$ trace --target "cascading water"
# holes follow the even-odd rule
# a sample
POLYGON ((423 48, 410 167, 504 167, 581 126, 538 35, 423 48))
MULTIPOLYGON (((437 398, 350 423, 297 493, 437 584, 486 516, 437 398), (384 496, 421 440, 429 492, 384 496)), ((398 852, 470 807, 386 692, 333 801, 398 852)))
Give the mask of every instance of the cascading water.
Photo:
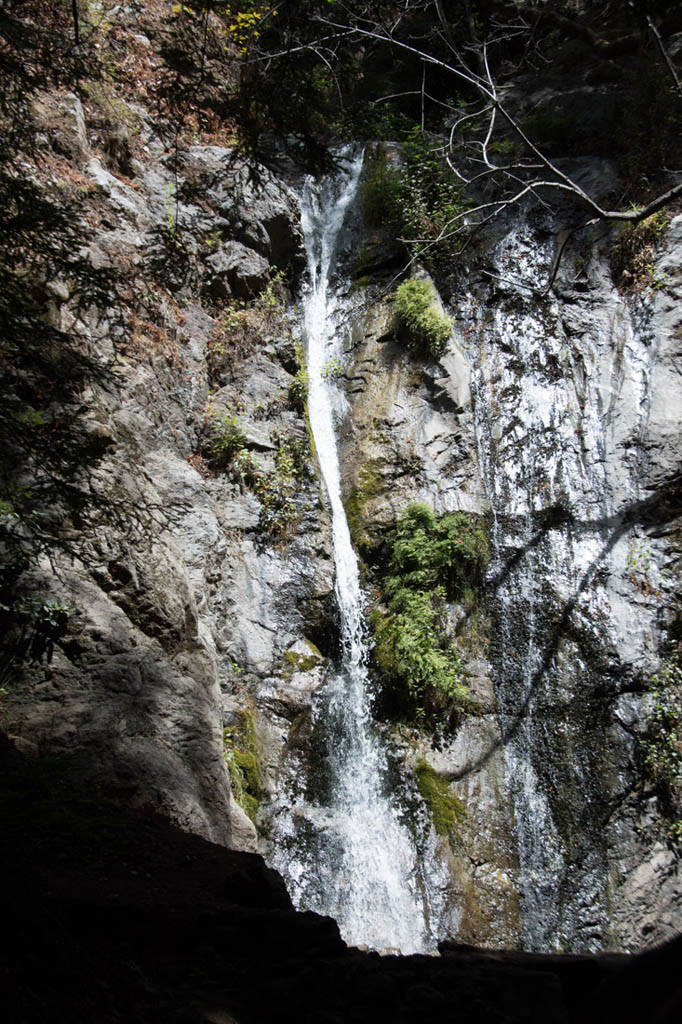
POLYGON ((340 357, 343 334, 343 296, 332 284, 338 240, 360 179, 362 152, 346 162, 345 171, 318 184, 308 179, 302 200, 302 220, 308 256, 309 286, 305 301, 305 323, 309 420, 331 508, 335 565, 335 592, 339 616, 342 654, 317 707, 317 726, 326 741, 322 772, 326 777, 326 800, 296 799, 287 812, 272 863, 284 874, 296 905, 335 917, 346 942, 378 949, 395 948, 405 953, 435 949, 417 848, 389 792, 387 758, 372 724, 367 669, 367 640, 357 558, 352 545, 342 499, 335 425, 344 407, 344 398, 327 369, 340 357))
POLYGON ((617 295, 604 308, 603 319, 577 341, 566 338, 553 297, 538 301, 533 292, 542 282, 549 260, 530 236, 512 232, 498 252, 500 279, 493 316, 480 321, 473 385, 480 469, 493 513, 491 585, 495 610, 492 655, 509 787, 513 799, 520 867, 520 893, 524 947, 536 950, 598 950, 608 942, 606 853, 603 836, 613 809, 608 802, 605 686, 618 674, 619 652, 626 649, 633 627, 629 616, 614 603, 608 579, 621 573, 629 538, 617 505, 636 497, 613 436, 610 408, 620 389, 633 392, 641 410, 651 356, 646 341, 633 333, 617 295), (611 341, 612 334, 626 339, 619 357, 611 341), (520 286, 504 280, 509 265, 520 286), (619 475, 616 488, 609 474, 619 475))

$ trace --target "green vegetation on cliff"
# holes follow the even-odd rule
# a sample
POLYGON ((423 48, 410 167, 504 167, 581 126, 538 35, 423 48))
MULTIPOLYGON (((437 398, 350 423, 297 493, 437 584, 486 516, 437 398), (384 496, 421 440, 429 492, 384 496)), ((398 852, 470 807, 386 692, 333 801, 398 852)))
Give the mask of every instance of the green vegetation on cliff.
MULTIPOLYGON (((460 242, 453 243, 448 231, 448 224, 468 207, 469 198, 445 161, 442 139, 413 125, 406 134, 397 154, 391 159, 387 145, 381 142, 371 150, 366 159, 363 193, 363 207, 366 225, 376 234, 388 234, 403 240, 412 256, 420 259, 431 269, 449 267, 460 242)), ((356 274, 362 274, 362 259, 356 269, 356 274)))
POLYGON ((237 711, 234 725, 224 727, 223 735, 224 754, 234 798, 255 824, 259 805, 263 795, 259 760, 253 715, 247 710, 237 711))
POLYGON ((266 465, 253 452, 239 416, 224 409, 217 410, 209 406, 206 412, 207 452, 210 464, 216 470, 228 472, 242 487, 250 489, 258 498, 261 504, 259 527, 265 533, 275 537, 288 537, 296 524, 300 511, 299 505, 306 476, 309 470, 311 454, 307 438, 287 435, 275 428, 270 431, 270 441, 274 449, 270 467, 266 465))
POLYGON ((452 600, 471 606, 475 589, 481 586, 490 554, 487 532, 480 517, 471 513, 457 512, 438 517, 428 506, 414 502, 406 508, 388 539, 388 556, 382 578, 382 602, 370 614, 370 626, 374 635, 373 661, 379 679, 384 706, 390 716, 419 721, 434 729, 446 729, 466 705, 468 699, 462 655, 448 621, 446 601, 452 600))
POLYGON ((682 668, 676 660, 663 661, 661 671, 652 678, 650 690, 652 701, 647 734, 644 745, 644 758, 646 771, 658 789, 665 814, 670 824, 670 829, 675 838, 682 841, 682 668))
POLYGON ((417 763, 415 770, 418 789, 430 812, 435 830, 441 836, 447 836, 454 832, 457 825, 466 817, 466 811, 464 805, 451 791, 448 781, 437 773, 426 760, 420 759, 417 763))
POLYGON ((411 352, 417 355, 436 357, 443 353, 453 328, 448 317, 439 311, 433 286, 427 280, 408 280, 399 286, 395 294, 394 307, 394 322, 398 336, 404 340, 411 352))

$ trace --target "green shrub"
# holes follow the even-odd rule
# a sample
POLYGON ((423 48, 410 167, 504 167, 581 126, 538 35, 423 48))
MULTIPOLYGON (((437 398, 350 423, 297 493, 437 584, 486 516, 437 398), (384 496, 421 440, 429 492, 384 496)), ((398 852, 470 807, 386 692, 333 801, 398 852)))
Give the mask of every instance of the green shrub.
POLYGON ((444 594, 441 587, 430 592, 416 591, 401 587, 389 603, 389 613, 380 619, 373 618, 376 638, 374 656, 383 676, 399 684, 403 701, 413 708, 417 719, 430 719, 453 705, 461 708, 466 702, 467 692, 464 684, 461 660, 456 645, 438 636, 441 625, 439 612, 444 594))
POLYGON ((440 776, 436 772, 424 759, 420 759, 417 763, 415 771, 419 792, 430 810, 434 827, 437 833, 442 836, 446 836, 452 833, 456 827, 466 816, 466 811, 463 804, 451 791, 447 780, 440 776))
POLYGON ((424 258, 429 262, 437 260, 441 266, 453 257, 453 241, 447 235, 449 225, 466 210, 469 204, 462 185, 453 173, 447 161, 444 140, 440 137, 423 131, 415 125, 402 148, 403 161, 400 176, 399 201, 402 219, 401 233, 407 238, 412 255, 424 258))
POLYGON ((253 488, 261 503, 262 508, 259 523, 261 529, 274 536, 285 537, 298 520, 299 514, 296 498, 300 490, 310 458, 310 452, 306 440, 299 438, 288 438, 276 431, 272 431, 271 439, 276 446, 274 470, 260 473, 254 482, 253 488))
POLYGON ((428 506, 421 503, 411 503, 397 522, 387 541, 388 554, 383 574, 383 605, 375 607, 368 621, 374 636, 373 662, 381 686, 384 705, 391 716, 417 720, 435 729, 447 728, 449 723, 468 703, 461 652, 446 623, 446 598, 464 600, 470 605, 483 580, 488 561, 488 536, 479 516, 458 511, 438 518, 428 506))
POLYGON ((305 368, 301 367, 296 373, 288 389, 288 397, 291 407, 298 412, 303 412, 307 401, 309 381, 308 374, 305 368))
POLYGON ((390 596, 395 588, 430 589, 441 585, 449 598, 461 598, 466 586, 475 587, 481 585, 489 560, 489 542, 487 530, 481 517, 474 514, 460 511, 437 517, 430 506, 412 501, 396 524, 391 542, 391 552, 385 586, 386 593, 390 596))
POLYGON ((208 423, 210 434, 208 447, 212 464, 215 468, 228 471, 232 479, 255 493, 261 504, 259 527, 263 532, 278 537, 284 537, 298 518, 299 510, 296 502, 312 455, 305 438, 287 437, 277 430, 272 430, 271 439, 275 447, 274 468, 266 469, 253 452, 247 448, 247 438, 238 418, 224 410, 210 410, 208 423))
MULTIPOLYGON (((448 228, 467 208, 469 201, 447 162, 443 139, 413 126, 401 148, 400 166, 392 167, 386 145, 380 144, 371 151, 366 160, 363 193, 363 205, 366 224, 371 229, 385 232, 404 241, 412 255, 442 269, 451 263, 455 254, 448 228)), ((356 262, 355 278, 364 276, 363 265, 368 262, 366 257, 356 262)))
POLYGON ((247 439, 238 417, 225 410, 208 409, 209 449, 211 461, 216 468, 225 469, 231 464, 236 456, 245 449, 247 439))
POLYGON ((394 323, 397 334, 405 341, 410 351, 419 355, 438 356, 445 350, 452 328, 450 319, 445 315, 440 313, 436 304, 436 295, 432 285, 428 281, 411 279, 400 285, 396 291, 394 303, 394 323))

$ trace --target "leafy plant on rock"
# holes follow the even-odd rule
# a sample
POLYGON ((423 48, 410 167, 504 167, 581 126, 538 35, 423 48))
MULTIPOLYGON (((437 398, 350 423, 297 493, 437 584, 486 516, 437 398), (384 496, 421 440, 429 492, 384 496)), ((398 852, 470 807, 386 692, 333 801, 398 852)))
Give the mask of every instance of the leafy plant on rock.
POLYGON ((363 193, 363 206, 366 224, 372 229, 384 229, 404 242, 413 257, 424 260, 429 266, 436 258, 440 267, 453 258, 452 245, 447 231, 449 223, 466 209, 468 200, 446 161, 443 140, 414 126, 399 149, 399 156, 394 163, 385 144, 377 145, 367 157, 363 193))
POLYGON ((411 279, 400 285, 396 291, 394 303, 394 324, 398 336, 404 340, 411 352, 417 355, 435 357, 441 355, 445 350, 452 328, 449 318, 440 312, 436 304, 436 295, 433 287, 429 281, 411 279))
POLYGON ((297 500, 310 458, 309 447, 303 438, 288 438, 279 432, 273 430, 272 439, 276 445, 275 464, 273 471, 262 473, 253 487, 262 505, 260 521, 261 528, 272 535, 282 537, 288 535, 299 518, 299 506, 297 500))
POLYGON ((289 387, 288 394, 289 403, 293 409, 301 413, 304 411, 308 393, 309 380, 307 370, 302 365, 297 371, 289 387))
POLYGON ((436 730, 447 729, 467 705, 468 699, 462 655, 447 621, 446 600, 470 601, 474 589, 482 583, 488 560, 488 538, 480 518, 468 513, 458 512, 439 517, 426 505, 412 502, 399 519, 388 541, 389 553, 383 580, 383 603, 375 608, 370 616, 370 625, 374 634, 373 662, 380 682, 384 707, 391 716, 416 720, 436 730))
POLYGON ((223 747, 225 760, 228 770, 233 797, 255 824, 260 801, 264 795, 253 715, 247 710, 238 710, 236 714, 234 724, 223 729, 223 747))
POLYGON ((229 412, 225 409, 217 410, 210 407, 207 411, 208 419, 209 440, 208 444, 211 462, 216 469, 225 469, 230 466, 238 455, 246 449, 246 436, 240 422, 239 417, 229 412))
POLYGON ((244 488, 250 489, 259 499, 261 506, 259 525, 262 532, 278 537, 286 536, 299 516, 299 494, 310 460, 310 450, 305 438, 287 436, 279 430, 272 430, 271 440, 274 445, 274 465, 270 469, 248 448, 248 440, 239 416, 224 410, 208 409, 209 450, 212 467, 225 471, 244 488))
POLYGON ((415 125, 402 148, 403 163, 399 185, 399 203, 402 221, 402 231, 407 236, 412 254, 418 257, 427 255, 431 258, 449 256, 452 248, 452 240, 447 237, 449 225, 471 205, 460 182, 454 175, 446 159, 446 147, 443 139, 423 131, 415 125))

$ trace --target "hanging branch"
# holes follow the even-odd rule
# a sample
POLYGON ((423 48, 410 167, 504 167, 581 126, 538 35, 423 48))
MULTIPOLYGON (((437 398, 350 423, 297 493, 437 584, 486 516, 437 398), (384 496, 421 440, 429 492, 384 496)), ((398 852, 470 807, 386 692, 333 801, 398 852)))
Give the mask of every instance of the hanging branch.
MULTIPOLYGON (((485 42, 479 50, 482 74, 478 74, 459 56, 457 64, 451 64, 413 45, 380 30, 342 24, 327 18, 319 18, 321 22, 349 37, 358 36, 373 39, 412 54, 424 62, 435 65, 477 91, 487 102, 483 109, 473 116, 487 116, 488 120, 483 141, 472 140, 481 154, 468 162, 482 164, 485 169, 474 174, 466 173, 464 162, 456 164, 454 158, 453 131, 451 131, 448 164, 462 184, 468 186, 485 177, 499 176, 503 181, 518 182, 520 178, 513 172, 524 172, 533 167, 520 161, 510 165, 497 165, 491 160, 489 148, 497 117, 501 117, 545 170, 550 172, 550 177, 524 180, 524 187, 514 195, 482 205, 475 210, 499 208, 499 212, 511 205, 519 202, 529 192, 538 189, 556 189, 573 195, 587 206, 597 219, 636 224, 662 209, 682 194, 682 181, 646 204, 635 209, 621 210, 605 209, 573 179, 556 165, 528 136, 519 122, 501 101, 488 61, 488 46, 485 42)), ((439 240, 452 234, 459 222, 468 221, 474 211, 470 210, 457 214, 446 227, 446 231, 439 240)), ((471 119, 472 115, 466 115, 456 123, 471 119)))
MULTIPOLYGON (((368 4, 346 6, 343 1, 311 17, 321 27, 316 39, 307 25, 308 40, 290 35, 287 46, 267 52, 253 50, 246 62, 253 64, 302 53, 329 54, 324 62, 329 70, 343 48, 371 41, 416 58, 421 66, 421 81, 394 95, 413 95, 419 98, 421 130, 425 129, 427 100, 449 111, 449 130, 440 152, 456 181, 480 201, 472 207, 458 210, 441 228, 436 238, 403 240, 420 246, 422 253, 444 241, 459 236, 463 252, 477 231, 530 196, 547 207, 552 194, 572 198, 586 208, 584 219, 573 231, 592 221, 636 225, 682 197, 682 179, 674 174, 670 186, 647 202, 630 209, 612 209, 587 189, 531 139, 520 119, 510 110, 494 73, 490 58, 491 48, 515 41, 541 58, 534 25, 517 10, 515 22, 491 19, 486 40, 481 40, 469 0, 463 2, 463 39, 453 30, 440 0, 435 0, 435 31, 444 56, 439 56, 425 44, 403 30, 404 19, 414 10, 426 11, 430 5, 404 0, 392 24, 380 24, 368 4), (477 94, 478 100, 462 108, 431 96, 427 86, 428 65, 451 78, 467 93, 477 94), (523 152, 501 156, 495 143, 502 133, 516 140, 523 152)), ((640 32, 603 39, 586 26, 578 24, 571 32, 597 52, 611 57, 635 46, 642 36, 640 32)), ((641 27, 650 31, 677 92, 682 97, 682 84, 659 31, 649 16, 641 27)), ((558 249, 547 288, 554 284, 566 240, 558 249)), ((559 21, 543 8, 542 15, 570 30, 560 15, 559 21)), ((374 104, 392 99, 390 95, 370 101, 374 104)))
POLYGON ((647 17, 647 24, 655 40, 665 65, 674 83, 677 92, 682 96, 682 84, 668 52, 665 48, 662 41, 660 33, 649 15, 647 17))

